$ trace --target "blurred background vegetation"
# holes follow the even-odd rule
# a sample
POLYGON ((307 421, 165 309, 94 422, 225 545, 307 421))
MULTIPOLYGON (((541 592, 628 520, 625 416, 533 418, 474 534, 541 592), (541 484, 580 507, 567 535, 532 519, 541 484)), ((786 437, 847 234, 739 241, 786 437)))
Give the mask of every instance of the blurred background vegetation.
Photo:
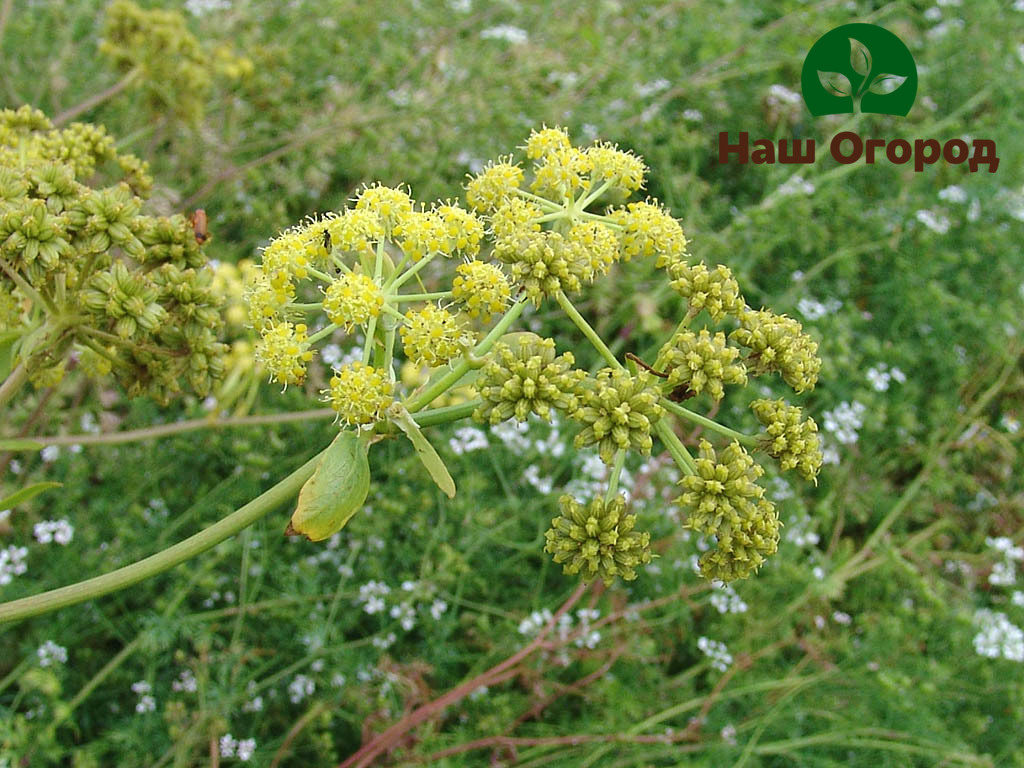
MULTIPOLYGON (((0 108, 31 104, 58 120, 99 122, 129 151, 149 161, 157 183, 151 210, 161 214, 206 209, 213 238, 206 251, 225 265, 253 258, 272 235, 309 214, 340 209, 363 182, 408 183, 420 201, 458 196, 467 173, 522 143, 532 126, 563 124, 577 140, 608 139, 643 156, 652 169, 648 189, 682 219, 695 258, 732 267, 750 304, 791 313, 818 339, 825 364, 818 387, 800 402, 824 429, 830 461, 815 488, 774 478, 768 483, 786 526, 780 552, 757 576, 725 590, 701 582, 691 566, 703 543, 683 533, 673 506, 675 471, 661 456, 628 467, 634 500, 662 556, 633 583, 590 591, 514 674, 473 693, 394 744, 390 764, 633 766, 1024 766, 1024 598, 1018 578, 1022 522, 1024 227, 1024 4, 993 0, 706 2, 395 0, 390 2, 211 0, 142 5, 172 11, 186 38, 134 32, 129 45, 113 45, 104 1, 0 2, 0 108), (880 24, 901 37, 915 55, 920 78, 917 101, 907 118, 867 115, 812 119, 798 96, 801 60, 820 34, 852 20, 880 24), (821 151, 814 166, 718 164, 718 131, 758 138, 815 138, 821 148, 840 129, 883 138, 991 138, 999 149, 999 171, 970 173, 966 165, 838 165, 821 151)), ((377 446, 369 506, 327 545, 284 539, 285 509, 192 563, 120 594, 0 630, 0 765, 331 765, 422 704, 467 681, 524 646, 576 586, 542 552, 544 533, 566 486, 585 494, 605 470, 571 448, 571 431, 536 423, 526 431, 441 429, 434 435, 461 489, 453 501, 441 496, 403 444, 377 446)), ((0 599, 12 599, 100 573, 168 546, 249 500, 326 445, 336 426, 315 422, 194 432, 156 441, 58 448, 0 459, 2 492, 47 479, 65 486, 0 517, 0 550, 26 549, 0 583, 0 599), (63 546, 36 524, 62 519, 74 532, 63 546)), ((71 378, 23 399, 4 434, 74 435, 202 417, 211 404, 185 400, 165 410, 71 378)), ((681 302, 644 264, 625 264, 579 304, 618 350, 649 354, 675 328, 681 302)), ((323 370, 305 392, 261 387, 251 409, 266 414, 314 408, 323 370)), ((543 307, 528 322, 576 352, 574 329, 543 307)), ((745 402, 732 397, 719 415, 732 426, 751 428, 745 402)))

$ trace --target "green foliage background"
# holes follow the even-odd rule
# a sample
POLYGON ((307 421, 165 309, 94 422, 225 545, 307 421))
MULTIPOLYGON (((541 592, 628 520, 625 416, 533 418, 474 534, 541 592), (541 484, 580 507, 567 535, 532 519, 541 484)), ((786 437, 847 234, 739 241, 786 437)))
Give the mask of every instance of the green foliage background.
MULTIPOLYGON (((255 63, 251 77, 215 80, 200 119, 183 121, 144 88, 124 87, 84 113, 153 165, 160 214, 205 207, 214 237, 207 252, 225 262, 252 257, 273 233, 310 213, 338 209, 363 182, 408 183, 421 201, 453 196, 474 164, 510 150, 540 123, 566 125, 577 140, 601 137, 638 152, 652 168, 649 187, 684 223, 695 257, 732 267, 749 302, 794 314, 819 340, 825 365, 818 388, 800 402, 817 419, 843 402, 866 406, 857 443, 844 446, 815 488, 796 483, 779 507, 788 529, 818 534, 783 542, 773 563, 735 589, 750 610, 720 614, 688 562, 697 549, 670 516, 671 478, 664 469, 630 466, 652 489, 641 516, 658 541, 661 558, 634 583, 590 594, 583 603, 609 618, 593 648, 569 643, 529 662, 521 675, 457 704, 402 744, 390 759, 401 765, 801 766, 1024 765, 1024 666, 976 654, 974 612, 988 607, 1023 625, 1024 608, 987 578, 998 559, 985 537, 1022 538, 1021 422, 1024 418, 1022 351, 1024 168, 1024 12, 994 0, 931 7, 925 2, 444 2, 440 0, 237 2, 188 19, 190 28, 209 49, 226 44, 255 63), (921 74, 917 102, 907 118, 866 115, 815 119, 771 86, 797 91, 802 58, 818 35, 851 20, 882 24, 908 43, 921 74), (838 165, 821 150, 839 129, 890 139, 972 137, 996 141, 999 171, 969 173, 966 165, 838 165), (756 138, 815 138, 820 148, 814 166, 718 164, 717 132, 744 130, 756 138), (701 636, 725 643, 735 662, 724 674, 697 648, 701 636), (866 375, 881 363, 904 371, 907 381, 877 392, 866 375), (511 743, 442 756, 441 751, 503 734, 511 743), (520 44, 480 34, 501 24, 524 31, 520 44), (832 306, 822 318, 806 318, 808 299, 832 306), (918 217, 924 209, 949 225, 941 234, 918 217), (963 203, 937 196, 952 184, 964 190, 963 203)), ((575 586, 541 552, 559 490, 582 471, 562 432, 538 425, 523 450, 490 435, 491 451, 461 455, 443 449, 460 491, 452 501, 437 492, 405 444, 375 446, 370 503, 329 547, 283 539, 286 509, 194 562, 129 591, 0 630, 0 765, 209 765, 212 741, 227 733, 257 740, 252 765, 334 765, 405 712, 483 671, 528 642, 518 626, 533 611, 556 608, 575 586), (416 581, 420 612, 410 632, 387 613, 364 613, 358 590, 372 579, 390 585, 395 606, 404 581, 416 581), (68 649, 67 664, 40 668, 35 650, 49 639, 68 649), (135 713, 139 680, 152 684, 155 712, 135 713), (299 674, 316 690, 293 704, 287 690, 299 674), (195 675, 195 692, 172 689, 184 669, 195 675), (448 604, 437 621, 425 611, 434 599, 448 604), (551 477, 550 493, 528 481, 551 477)), ((18 507, 0 526, 0 546, 29 546, 28 572, 0 589, 5 601, 110 570, 178 540, 243 504, 326 445, 335 427, 310 424, 193 433, 159 441, 61 452, 54 462, 26 453, 0 492, 34 481, 59 480, 65 488, 18 507), (32 524, 63 517, 76 527, 70 546, 35 544, 32 524)), ((0 107, 30 104, 56 115, 117 84, 121 76, 99 51, 103 2, 0 3, 0 107)), ((616 350, 648 356, 675 326, 680 301, 644 265, 632 264, 588 294, 581 305, 616 350)), ((87 413, 125 429, 202 414, 200 402, 165 410, 71 383, 52 393, 36 434, 78 433, 87 413)), ((270 412, 313 407, 307 393, 266 388, 259 409, 270 412)), ((574 330, 543 309, 530 321, 575 351, 574 330)), ((2 429, 20 430, 45 395, 36 392, 2 429)), ((722 406, 727 423, 750 429, 744 401, 722 406)), ((446 446, 454 431, 432 430, 435 444, 446 446)))

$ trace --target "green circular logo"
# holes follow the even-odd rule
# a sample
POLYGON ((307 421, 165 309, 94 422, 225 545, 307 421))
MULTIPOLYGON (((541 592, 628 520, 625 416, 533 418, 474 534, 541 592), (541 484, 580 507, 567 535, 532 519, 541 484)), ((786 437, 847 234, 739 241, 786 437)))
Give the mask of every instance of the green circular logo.
POLYGON ((818 39, 805 58, 801 78, 802 95, 809 110, 814 116, 863 112, 906 116, 915 100, 918 82, 916 66, 909 49, 896 35, 879 26, 863 23, 852 23, 835 28, 818 39))

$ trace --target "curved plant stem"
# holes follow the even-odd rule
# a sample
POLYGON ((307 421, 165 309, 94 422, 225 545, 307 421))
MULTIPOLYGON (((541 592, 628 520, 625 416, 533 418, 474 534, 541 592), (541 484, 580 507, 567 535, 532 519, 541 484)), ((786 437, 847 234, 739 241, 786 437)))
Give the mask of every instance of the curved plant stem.
POLYGON ((604 497, 605 504, 610 503, 617 493, 622 470, 624 466, 626 455, 625 449, 619 449, 615 455, 611 473, 609 480, 609 484, 604 497))
POLYGON ((745 434, 724 426, 706 417, 689 410, 665 398, 661 398, 659 403, 667 410, 681 418, 733 439, 749 447, 754 447, 757 443, 756 436, 745 434))
POLYGON ((101 434, 89 434, 50 436, 33 436, 18 439, 27 443, 22 450, 36 450, 40 447, 48 445, 109 445, 153 439, 204 429, 214 429, 277 424, 334 418, 337 414, 329 408, 293 412, 230 418, 226 419, 206 418, 194 419, 134 430, 101 434))
POLYGON ((113 98, 128 88, 141 74, 141 68, 133 68, 123 78, 111 86, 76 105, 60 113, 52 119, 53 126, 59 128, 92 109, 113 98))
POLYGON ((170 569, 208 550, 239 532, 295 496, 317 467, 321 454, 319 453, 274 486, 226 517, 187 539, 145 559, 94 578, 32 596, 0 604, 0 624, 35 616, 99 597, 125 588, 170 569))
POLYGON ((555 294, 556 301, 587 339, 608 363, 612 367, 616 369, 624 369, 601 338, 582 316, 564 293, 560 291, 555 294))

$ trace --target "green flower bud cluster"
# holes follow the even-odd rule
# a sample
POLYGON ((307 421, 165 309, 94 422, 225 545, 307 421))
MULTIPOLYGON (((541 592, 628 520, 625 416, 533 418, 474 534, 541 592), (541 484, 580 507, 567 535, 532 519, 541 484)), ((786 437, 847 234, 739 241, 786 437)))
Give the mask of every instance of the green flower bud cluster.
POLYGON ((587 252, 575 241, 568 239, 558 232, 545 231, 529 233, 522 233, 517 237, 510 237, 496 242, 494 253, 499 260, 510 265, 513 281, 521 284, 526 294, 536 305, 559 292, 574 292, 580 290, 583 281, 593 278, 594 270, 587 252))
POLYGON ((689 312, 694 315, 701 310, 706 310, 714 322, 720 322, 728 315, 739 316, 746 307, 745 302, 739 291, 739 287, 730 269, 720 264, 710 271, 704 263, 689 265, 683 262, 675 262, 669 266, 670 273, 674 278, 670 286, 688 302, 689 312))
POLYGON ((665 412, 658 403, 659 393, 647 372, 641 372, 634 376, 622 369, 605 368, 598 373, 596 378, 587 380, 582 391, 581 406, 571 413, 572 418, 583 425, 583 430, 575 437, 575 447, 581 448, 591 445, 598 445, 599 454, 604 462, 610 464, 619 449, 633 449, 648 456, 652 447, 651 428, 665 412))
POLYGON ((684 476, 680 482, 685 492, 675 500, 687 514, 686 527, 717 539, 717 548, 701 557, 700 565, 702 574, 707 578, 730 581, 748 576, 759 568, 777 549, 781 524, 773 504, 764 497, 764 491, 756 482, 764 471, 736 441, 722 450, 720 458, 708 441, 702 439, 696 464, 697 474, 684 476))
POLYGON ((801 408, 786 404, 784 400, 759 399, 753 402, 751 407, 757 419, 766 428, 759 442, 764 451, 778 460, 783 470, 796 469, 805 479, 815 481, 823 461, 817 424, 810 417, 803 421, 801 408))
POLYGON ((683 383, 695 396, 707 391, 716 402, 724 397, 724 384, 745 385, 747 381, 746 369, 742 362, 736 362, 741 350, 727 345, 726 336, 722 331, 712 335, 704 328, 698 334, 686 329, 676 333, 668 344, 663 347, 658 358, 664 361, 668 372, 667 383, 674 388, 683 383))
POLYGON ((234 78, 250 74, 254 68, 251 60, 234 55, 229 48, 221 48, 211 53, 205 51, 197 38, 188 31, 186 18, 181 12, 156 9, 146 10, 130 0, 116 0, 107 7, 100 50, 109 57, 118 69, 126 73, 135 73, 138 86, 143 90, 149 107, 154 113, 172 110, 180 117, 189 120, 201 119, 214 76, 220 74, 234 78))
POLYGON ((636 531, 636 515, 628 513, 625 497, 617 496, 609 502, 597 497, 587 505, 581 504, 569 495, 564 495, 558 500, 562 514, 552 520, 551 528, 546 532, 545 551, 553 555, 554 563, 563 564, 564 573, 571 575, 579 574, 587 583, 599 578, 607 585, 611 585, 617 576, 629 582, 637 577, 636 567, 650 563, 652 558, 649 533, 636 531))
POLYGON ((100 128, 78 124, 56 131, 41 112, 24 108, 0 111, 0 157, 5 162, 0 174, 0 323, 15 334, 14 364, 24 364, 32 382, 54 384, 65 370, 64 357, 73 350, 81 358, 105 360, 103 364, 81 367, 82 372, 112 373, 132 395, 147 394, 162 401, 188 387, 204 397, 224 373, 225 346, 217 342, 222 324, 216 295, 193 229, 183 216, 156 218, 142 214, 143 200, 135 193, 152 188, 142 161, 115 153, 113 140, 100 128), (107 186, 91 186, 98 173, 112 165, 134 175, 107 186))
POLYGON ((817 354, 818 344, 802 331, 801 323, 785 315, 777 315, 769 310, 754 311, 748 308, 740 316, 741 327, 732 332, 730 338, 751 351, 745 362, 749 370, 756 375, 772 372, 779 372, 783 379, 798 393, 814 388, 822 362, 817 354))
POLYGON ((578 406, 578 392, 580 383, 586 376, 585 372, 574 369, 575 360, 570 351, 556 357, 553 339, 542 339, 534 334, 522 334, 513 344, 499 343, 478 375, 476 386, 483 403, 474 413, 474 418, 496 424, 514 418, 522 423, 532 413, 549 422, 553 411, 574 412, 578 406))

